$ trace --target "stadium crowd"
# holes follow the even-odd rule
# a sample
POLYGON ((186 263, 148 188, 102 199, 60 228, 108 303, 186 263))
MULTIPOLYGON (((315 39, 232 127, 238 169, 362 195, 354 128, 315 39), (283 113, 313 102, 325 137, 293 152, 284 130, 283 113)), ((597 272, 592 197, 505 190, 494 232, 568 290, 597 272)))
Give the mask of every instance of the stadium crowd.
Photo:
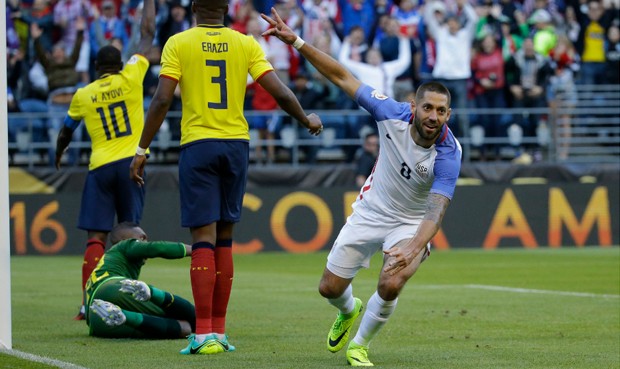
MULTIPOLYGON (((620 84, 620 0, 445 0, 230 0, 227 22, 230 27, 257 39, 281 79, 289 84, 306 110, 341 110, 359 107, 301 58, 297 51, 274 38, 260 36, 270 26, 258 16, 274 6, 289 26, 308 42, 339 60, 359 79, 402 102, 423 82, 436 80, 450 88, 453 110, 496 108, 531 108, 552 107, 558 93, 570 93, 577 84, 620 84)), ((125 60, 136 50, 142 3, 138 0, 7 0, 7 51, 8 111, 30 113, 66 113, 74 92, 95 78, 94 59, 98 49, 109 44, 119 47, 125 60)), ((536 114, 457 114, 449 125, 457 137, 470 136, 475 146, 475 137, 507 137, 515 128, 523 136, 533 136, 546 117, 536 114)), ((190 0, 157 0, 157 29, 153 47, 147 57, 151 64, 144 81, 144 106, 148 106, 156 88, 162 47, 170 36, 193 26, 190 0)), ((282 127, 291 123, 285 114, 271 114, 278 109, 274 99, 249 78, 245 110, 268 113, 248 115, 249 124, 265 139, 279 138, 282 127)), ((32 120, 9 115, 9 140, 15 142, 18 133, 31 127, 34 142, 54 142, 62 124, 62 114, 51 114, 46 118, 32 120)), ((377 128, 367 115, 345 116, 335 114, 321 117, 326 125, 338 125, 343 138, 356 138, 377 128)), ((479 143, 480 159, 497 157, 499 147, 479 143)), ((267 162, 275 161, 275 147, 258 148, 256 157, 267 162)), ((171 138, 178 140, 180 135, 179 119, 169 119, 171 138)), ((306 163, 316 161, 317 146, 304 147, 306 163)), ((346 161, 354 161, 356 150, 346 150, 346 161)), ((180 110, 181 102, 179 93, 170 110, 180 110)), ((296 133, 304 139, 305 130, 296 133)), ((82 139, 77 130, 74 139, 82 139)))

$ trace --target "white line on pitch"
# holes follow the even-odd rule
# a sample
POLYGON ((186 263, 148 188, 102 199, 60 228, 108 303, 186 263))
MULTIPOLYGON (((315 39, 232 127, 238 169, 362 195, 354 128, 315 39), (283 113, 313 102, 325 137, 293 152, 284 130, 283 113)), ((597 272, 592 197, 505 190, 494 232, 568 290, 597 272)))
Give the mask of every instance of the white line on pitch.
POLYGON ((620 295, 608 294, 583 293, 581 292, 557 291, 551 290, 542 290, 521 288, 517 288, 500 286, 486 285, 468 284, 463 287, 474 289, 478 289, 498 291, 509 292, 521 293, 540 294, 546 294, 567 296, 586 297, 614 298, 620 298, 620 295))
POLYGON ((87 369, 87 368, 70 363, 61 361, 28 353, 23 352, 16 350, 11 350, 0 348, 0 353, 2 353, 17 357, 22 359, 53 366, 63 369, 87 369))

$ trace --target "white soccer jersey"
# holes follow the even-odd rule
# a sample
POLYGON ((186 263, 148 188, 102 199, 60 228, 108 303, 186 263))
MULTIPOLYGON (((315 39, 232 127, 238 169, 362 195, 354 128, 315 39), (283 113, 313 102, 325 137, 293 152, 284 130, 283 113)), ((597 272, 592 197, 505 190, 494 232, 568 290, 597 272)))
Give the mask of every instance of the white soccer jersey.
POLYGON ((401 103, 378 93, 369 86, 363 84, 356 93, 356 101, 370 113, 377 123, 380 141, 380 151, 375 167, 363 186, 357 199, 353 206, 355 212, 374 213, 381 216, 385 216, 404 223, 419 224, 424 216, 429 193, 437 193, 452 199, 460 169, 462 152, 462 148, 446 124, 435 144, 429 148, 418 146, 412 139, 410 130, 415 128, 412 122, 413 115, 409 103, 401 103))

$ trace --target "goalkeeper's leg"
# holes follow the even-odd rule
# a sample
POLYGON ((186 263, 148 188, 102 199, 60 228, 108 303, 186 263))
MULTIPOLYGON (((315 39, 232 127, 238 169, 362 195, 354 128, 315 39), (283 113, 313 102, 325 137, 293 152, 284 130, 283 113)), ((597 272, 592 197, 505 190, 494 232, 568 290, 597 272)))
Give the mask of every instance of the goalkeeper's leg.
POLYGON ((138 301, 149 301, 162 309, 164 313, 163 317, 183 321, 189 322, 191 327, 191 331, 195 331, 195 308, 189 301, 179 296, 157 288, 142 281, 126 279, 120 282, 122 287, 119 290, 132 296, 138 301))
MULTIPOLYGON (((92 307, 88 322, 90 329, 90 335, 94 336, 110 338, 140 338, 163 339, 172 339, 185 337, 192 333, 190 322, 182 321, 140 313, 118 308, 117 306, 106 302, 105 304, 113 306, 116 313, 124 318, 123 322, 107 319, 106 312, 95 312, 96 308, 92 307)), ((102 300, 95 300, 94 305, 102 300)))

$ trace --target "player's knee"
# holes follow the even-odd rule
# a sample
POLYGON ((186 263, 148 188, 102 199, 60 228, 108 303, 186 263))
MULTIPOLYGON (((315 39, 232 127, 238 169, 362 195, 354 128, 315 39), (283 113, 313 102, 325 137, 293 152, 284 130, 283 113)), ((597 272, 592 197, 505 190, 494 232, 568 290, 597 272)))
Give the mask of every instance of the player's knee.
POLYGON ((332 299, 341 296, 344 291, 342 290, 336 286, 323 279, 320 283, 319 286, 319 293, 325 298, 332 299))
POLYGON ((398 278, 391 278, 386 280, 380 281, 377 291, 382 299, 389 301, 396 299, 398 297, 403 285, 402 281, 398 278))

